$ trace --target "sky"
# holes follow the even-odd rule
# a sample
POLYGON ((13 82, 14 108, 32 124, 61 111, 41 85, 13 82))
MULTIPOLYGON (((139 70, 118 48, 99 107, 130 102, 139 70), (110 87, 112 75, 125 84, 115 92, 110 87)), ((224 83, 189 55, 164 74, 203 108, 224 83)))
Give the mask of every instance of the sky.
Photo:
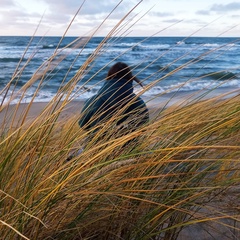
POLYGON ((67 36, 87 36, 91 35, 98 36, 106 36, 116 27, 113 35, 134 36, 208 36, 215 37, 219 36, 226 37, 240 37, 240 0, 133 0, 41 0, 0 0, 0 17, 1 25, 0 36, 30 36, 35 35, 46 36, 62 36, 66 33, 67 36))

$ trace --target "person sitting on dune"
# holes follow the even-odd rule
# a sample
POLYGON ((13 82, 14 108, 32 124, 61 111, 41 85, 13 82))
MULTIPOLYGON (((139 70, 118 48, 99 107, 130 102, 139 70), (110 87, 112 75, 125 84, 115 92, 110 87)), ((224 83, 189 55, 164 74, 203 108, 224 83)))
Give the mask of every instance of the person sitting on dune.
POLYGON ((136 96, 133 92, 133 79, 142 86, 141 82, 134 76, 133 76, 131 71, 127 64, 120 62, 118 62, 109 69, 108 74, 106 80, 104 84, 101 88, 96 95, 87 100, 82 110, 82 116, 79 122, 80 127, 85 129, 89 129, 95 127, 108 120, 114 115, 117 115, 120 110, 121 113, 117 122, 116 125, 119 125, 132 116, 135 123, 131 125, 137 129, 137 127, 148 122, 149 118, 148 110, 144 102, 141 98, 136 96), (128 105, 124 110, 121 109, 125 106, 128 105))
POLYGON ((149 112, 144 101, 133 92, 133 81, 136 81, 139 85, 143 87, 140 81, 132 73, 128 65, 122 62, 116 62, 109 70, 105 82, 96 95, 95 95, 86 101, 81 112, 81 117, 79 121, 79 126, 85 130, 89 131, 88 143, 93 140, 94 144, 99 139, 93 139, 96 135, 102 139, 113 136, 117 137, 122 136, 138 129, 149 121, 149 112), (111 121, 111 130, 105 125, 111 121), (99 134, 95 134, 100 131, 103 131, 99 134))

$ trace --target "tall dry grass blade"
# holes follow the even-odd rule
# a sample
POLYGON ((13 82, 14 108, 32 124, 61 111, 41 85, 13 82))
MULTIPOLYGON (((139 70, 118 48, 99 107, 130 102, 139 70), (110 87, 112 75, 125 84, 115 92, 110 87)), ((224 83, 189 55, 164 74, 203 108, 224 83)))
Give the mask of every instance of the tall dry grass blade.
POLYGON ((22 234, 17 230, 13 227, 5 222, 1 220, 0 219, 1 224, 5 225, 6 226, 13 230, 13 231, 17 233, 17 235, 18 235, 24 239, 29 240, 31 240, 22 234))

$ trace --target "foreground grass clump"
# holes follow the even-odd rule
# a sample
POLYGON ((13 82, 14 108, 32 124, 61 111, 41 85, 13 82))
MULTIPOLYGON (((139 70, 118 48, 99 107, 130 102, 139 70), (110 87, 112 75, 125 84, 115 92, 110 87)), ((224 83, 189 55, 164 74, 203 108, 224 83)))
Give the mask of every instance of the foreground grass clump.
POLYGON ((17 236, 27 239, 157 239, 176 239, 183 228, 205 222, 209 224, 209 234, 214 234, 210 227, 212 223, 219 225, 218 228, 227 228, 229 237, 239 236, 239 162, 240 144, 239 133, 240 113, 239 97, 218 101, 211 99, 180 108, 169 108, 162 112, 160 117, 153 119, 149 125, 137 132, 112 140, 99 142, 68 163, 63 162, 71 150, 75 148, 85 137, 85 133, 77 127, 76 118, 69 119, 67 123, 62 123, 56 119, 55 113, 48 111, 48 117, 41 118, 26 127, 22 126, 8 131, 1 135, 1 203, 1 220, 0 231, 3 239, 13 239, 17 236), (135 150, 131 151, 127 149, 121 150, 121 146, 137 135, 141 136, 141 142, 135 150))

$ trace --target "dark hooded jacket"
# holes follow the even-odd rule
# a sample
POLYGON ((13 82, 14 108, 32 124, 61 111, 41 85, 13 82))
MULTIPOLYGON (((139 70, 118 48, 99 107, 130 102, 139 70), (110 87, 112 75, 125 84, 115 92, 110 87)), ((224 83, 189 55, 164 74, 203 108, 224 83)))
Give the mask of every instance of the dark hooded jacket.
POLYGON ((115 126, 124 125, 125 123, 130 126, 128 126, 128 131, 130 132, 135 130, 142 125, 148 122, 149 118, 148 110, 143 100, 135 94, 133 92, 133 81, 128 81, 124 78, 120 79, 114 78, 110 80, 106 80, 104 84, 101 88, 96 95, 87 100, 82 110, 82 116, 79 122, 80 127, 88 130, 94 128, 97 132, 97 127, 112 118, 116 119, 115 120, 115 126))

